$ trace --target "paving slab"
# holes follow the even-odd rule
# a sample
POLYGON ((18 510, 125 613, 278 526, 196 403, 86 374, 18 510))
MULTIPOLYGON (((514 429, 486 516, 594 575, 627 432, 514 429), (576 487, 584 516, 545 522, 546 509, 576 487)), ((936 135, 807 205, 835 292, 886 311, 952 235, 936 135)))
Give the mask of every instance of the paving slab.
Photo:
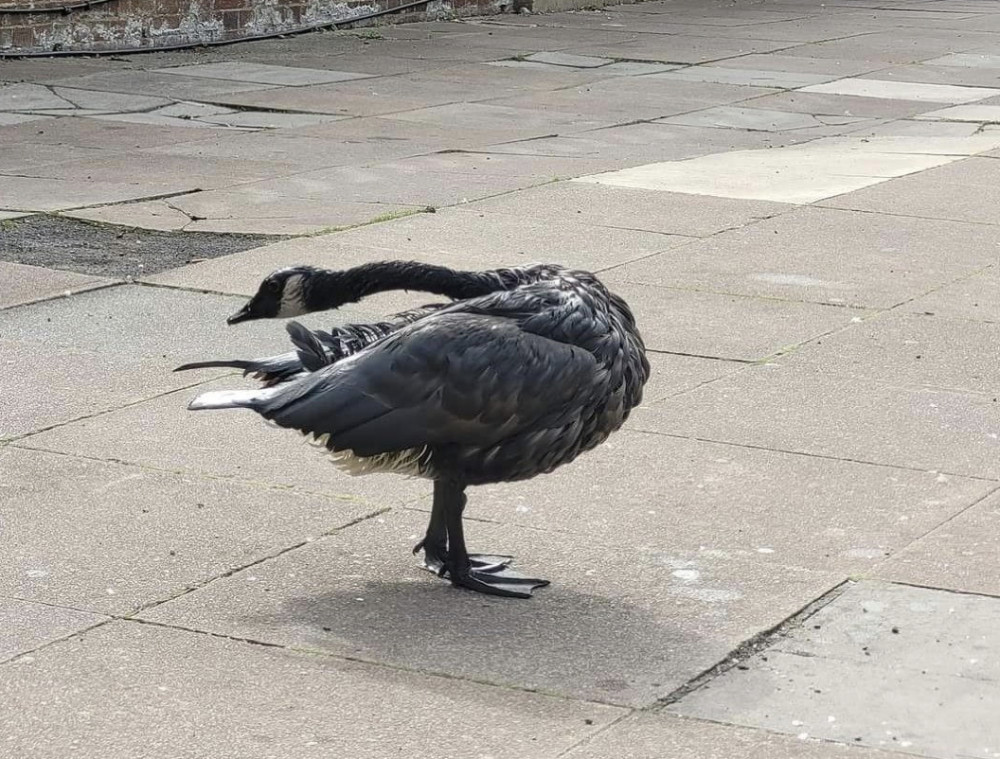
POLYGON ((625 554, 593 544, 584 557, 576 539, 562 534, 469 522, 469 544, 516 553, 518 566, 542 573, 554 583, 529 604, 486 598, 455 589, 417 567, 409 549, 425 529, 426 514, 396 511, 292 552, 149 611, 143 619, 314 650, 421 671, 624 705, 648 705, 722 657, 749 634, 773 624, 837 582, 836 576, 755 562, 716 559, 703 561, 697 583, 674 573, 688 565, 685 554, 625 554), (449 646, 428 646, 425 641, 440 628, 440 619, 449 618, 449 646), (403 625, 410 633, 403 638, 396 631, 403 625))
POLYGON ((526 756, 553 758, 621 717, 624 710, 400 671, 320 656, 271 649, 133 622, 116 622, 38 653, 32 661, 9 665, 3 680, 2 719, 15 738, 7 744, 18 756, 31 759, 74 753, 82 757, 114 757, 141 754, 154 745, 166 755, 217 756, 233 753, 251 759, 280 755, 311 759, 328 756, 332 747, 360 759, 421 753, 430 743, 449 756, 526 756), (19 707, 34 702, 33 710, 19 707))
POLYGON ((818 115, 846 116, 864 118, 887 119, 908 118, 928 110, 928 103, 923 101, 899 100, 869 97, 808 92, 797 90, 781 92, 745 102, 746 107, 780 110, 818 115))
POLYGON ((188 178, 164 181, 154 178, 134 183, 16 176, 4 176, 0 191, 0 207, 12 210, 27 211, 52 211, 148 198, 174 192, 194 191, 199 188, 188 178))
POLYGON ((92 116, 93 119, 134 124, 139 124, 184 129, 214 129, 225 128, 221 125, 206 122, 192 118, 188 115, 174 116, 165 115, 155 112, 147 113, 97 114, 92 116))
POLYGON ((530 62, 537 62, 566 67, 581 68, 596 68, 615 62, 610 58, 604 58, 576 55, 559 52, 539 52, 527 56, 523 59, 530 62))
POLYGON ((687 243, 688 238, 635 230, 583 225, 572 219, 563 221, 527 219, 508 214, 490 213, 468 209, 445 209, 433 214, 419 214, 385 224, 371 225, 337 234, 335 242, 339 246, 359 246, 375 252, 380 259, 408 258, 468 269, 496 268, 545 261, 595 271, 687 243))
MULTIPOLYGON (((908 28, 904 34, 895 29, 793 47, 786 51, 789 55, 829 59, 863 60, 890 63, 913 63, 935 58, 955 51, 956 41, 955 33, 945 30, 935 31, 931 23, 926 29, 908 28)), ((968 49, 977 47, 977 40, 986 45, 993 39, 989 33, 964 32, 962 36, 962 46, 968 49)))
POLYGON ((141 149, 186 142, 205 137, 185 127, 130 123, 92 118, 69 119, 59 118, 5 127, 3 133, 5 140, 14 145, 22 141, 38 145, 58 146, 61 151, 66 146, 76 149, 90 148, 99 150, 130 149, 141 149))
POLYGON ((923 63, 929 65, 968 68, 1000 69, 1000 55, 981 54, 971 53, 950 53, 938 58, 928 60, 923 63))
POLYGON ((0 87, 0 111, 33 111, 53 108, 57 109, 73 107, 73 104, 55 94, 52 90, 42 85, 25 83, 21 84, 10 84, 0 87))
POLYGON ((996 463, 1000 425, 1000 409, 992 396, 949 390, 903 386, 836 376, 812 367, 773 365, 755 366, 687 393, 637 409, 632 422, 634 429, 834 458, 974 477, 996 478, 1000 472, 996 463))
POLYGON ((0 126, 7 126, 40 121, 52 118, 47 115, 34 114, 28 113, 12 113, 0 112, 0 126))
POLYGON ((488 89, 457 81, 445 82, 424 82, 404 75, 396 77, 387 77, 304 87, 288 87, 256 93, 241 93, 217 96, 214 101, 222 104, 302 112, 357 116, 371 116, 395 113, 450 103, 491 99, 518 92, 511 86, 506 93, 503 88, 496 86, 488 89))
MULTIPOLYGON (((996 497, 992 496, 968 509, 908 546, 876 569, 874 575, 885 579, 917 585, 949 589, 962 592, 1000 596, 1000 580, 995 559, 996 536, 1000 523, 1000 506, 996 497)), ((995 668, 995 660, 989 663, 995 668)))
POLYGON ((995 69, 932 65, 928 61, 923 63, 894 66, 876 71, 866 75, 884 80, 892 80, 944 85, 954 85, 996 88, 1000 85, 1000 70, 995 69))
POLYGON ((557 182, 474 202, 466 210, 483 210, 558 223, 567 219, 583 224, 658 232, 668 234, 707 237, 724 230, 742 226, 791 210, 793 205, 704 197, 575 182, 557 182))
MULTIPOLYGON (((259 383, 234 373, 211 382, 204 382, 227 369, 190 371, 183 376, 190 382, 205 383, 124 408, 98 418, 80 420, 31 436, 20 443, 23 447, 131 464, 146 469, 235 480, 244 485, 251 484, 279 488, 271 496, 277 504, 283 503, 285 489, 338 499, 349 505, 364 504, 375 509, 404 505, 429 492, 429 483, 396 475, 352 477, 337 469, 322 451, 314 448, 299 433, 273 428, 250 412, 189 413, 187 403, 203 391, 259 387, 259 383), (138 428, 151 430, 139 438, 133 432, 138 428)), ((347 317, 338 313, 310 319, 311 326, 325 328, 356 319, 357 314, 347 317)), ((264 355, 230 351, 204 354, 201 359, 252 358, 264 355)), ((275 337, 286 344, 270 355, 293 348, 280 321, 269 325, 275 337)))
POLYGON ((647 358, 652 368, 652 373, 644 389, 644 400, 648 403, 690 390, 700 385, 730 374, 743 368, 741 363, 720 360, 647 351, 647 358))
POLYGON ((1000 322, 1000 274, 995 267, 990 266, 967 277, 955 281, 905 305, 903 310, 920 314, 994 322, 1000 322))
POLYGON ((839 58, 830 59, 799 56, 790 51, 761 54, 751 54, 703 64, 709 66, 718 66, 726 68, 745 68, 768 70, 774 70, 792 73, 827 75, 837 78, 857 75, 884 68, 885 64, 880 62, 839 58))
POLYGON ((151 69, 154 73, 241 82, 246 82, 284 86, 304 86, 368 78, 368 74, 351 72, 322 70, 284 66, 277 66, 241 61, 210 63, 155 69, 151 69))
POLYGON ((121 150, 115 155, 103 155, 99 157, 46 164, 29 170, 35 177, 113 184, 138 178, 147 186, 165 187, 169 193, 176 187, 204 190, 233 186, 295 173, 302 169, 294 164, 277 161, 253 160, 200 156, 175 155, 121 150), (144 168, 140 173, 135 170, 140 165, 144 168))
POLYGON ((866 119, 850 117, 833 117, 747 107, 721 106, 660 119, 654 123, 678 124, 690 126, 771 131, 800 130, 808 129, 815 130, 833 126, 839 134, 844 123, 865 124, 866 119), (839 122, 831 125, 830 120, 839 122))
POLYGON ((181 100, 204 100, 225 94, 273 89, 275 85, 227 80, 216 80, 204 78, 185 77, 145 70, 129 70, 125 71, 107 71, 68 77, 64 76, 46 80, 47 84, 79 90, 83 89, 111 93, 129 93, 139 95, 181 100))
POLYGON ((905 754, 818 741, 805 741, 775 733, 658 713, 636 713, 619 722, 609 729, 566 754, 567 759, 619 759, 625 755, 633 759, 661 759, 665 756, 718 757, 740 756, 749 759, 894 759, 901 759, 905 754))
POLYGON ((75 211, 68 211, 61 214, 70 218, 81 219, 134 228, 164 231, 180 231, 192 223, 192 218, 164 200, 101 206, 75 211))
POLYGON ((609 170, 644 164, 652 161, 681 160, 711 154, 743 149, 768 148, 805 141, 810 138, 791 133, 773 133, 684 126, 661 123, 638 123, 546 138, 492 146, 490 151, 510 154, 567 156, 585 158, 604 170, 609 170))
POLYGON ((822 202, 825 206, 890 214, 952 220, 994 225, 1000 222, 995 210, 1000 197, 996 183, 1000 176, 1000 162, 993 158, 973 158, 968 159, 843 195, 822 202))
POLYGON ((761 39, 757 40, 747 40, 701 37, 690 35, 675 34, 671 35, 643 35, 639 40, 612 45, 581 45, 566 51, 582 55, 675 63, 700 63, 754 53, 764 53, 788 47, 788 42, 761 39))
POLYGON ((835 81, 812 85, 802 88, 803 92, 858 96, 885 99, 945 103, 968 103, 1000 95, 1000 89, 904 82, 864 78, 846 78, 835 81))
POLYGON ((1000 737, 1000 730, 991 713, 1000 694, 1000 681, 990 667, 989 652, 996 644, 995 617, 1000 600, 945 592, 860 582, 770 648, 747 661, 745 669, 733 669, 679 701, 670 709, 684 715, 735 723, 808 738, 864 745, 936 757, 990 757, 1000 737))
MULTIPOLYGON (((646 346, 655 350, 741 361, 758 361, 793 346, 849 325, 853 319, 860 316, 856 311, 834 306, 676 289, 634 283, 621 279, 612 272, 604 278, 605 283, 628 302, 640 325, 646 346)), ((683 256, 683 247, 677 253, 683 256)))
POLYGON ((798 204, 810 203, 881 182, 888 178, 909 174, 949 162, 953 158, 923 153, 879 152, 874 148, 868 151, 856 151, 849 145, 807 143, 802 145, 778 148, 771 150, 734 151, 675 162, 660 162, 581 178, 577 181, 643 189, 798 204))
POLYGON ((17 599, 0 597, 0 663, 12 658, 32 651, 39 647, 84 630, 108 619, 104 616, 80 610, 40 604, 17 599))
MULTIPOLYGON (((928 473, 678 438, 629 430, 618 434, 578 462, 537 480, 517 485, 492 485, 471 492, 467 515, 476 519, 573 534, 643 555, 684 556, 686 561, 679 575, 695 579, 706 561, 731 558, 845 574, 869 573, 885 560, 995 489, 995 483, 928 473), (622 460, 631 461, 638 471, 658 471, 657 477, 643 484, 641 499, 636 497, 634 481, 620 476, 622 460)), ((418 507, 429 512, 430 498, 423 493, 418 507)), ((684 395, 675 394, 680 405, 684 395)))
POLYGON ((690 81, 709 82, 781 89, 793 89, 830 81, 834 75, 814 74, 743 68, 726 68, 721 66, 693 66, 657 75, 666 78, 674 78, 690 81))
POLYGON ((185 476, 88 458, 19 449, 8 445, 0 453, 4 464, 0 484, 9 508, 2 540, 7 561, 0 573, 0 595, 103 613, 123 614, 174 596, 222 574, 344 526, 381 508, 360 497, 346 498, 336 492, 316 494, 285 487, 276 488, 211 478, 185 476))
POLYGON ((241 298, 132 286, 96 290, 0 312, 0 333, 7 367, 2 404, 0 438, 16 435, 110 409, 190 385, 195 381, 191 376, 171 373, 178 364, 220 354, 272 355, 286 350, 287 337, 272 324, 253 323, 238 331, 226 328, 224 319, 244 302, 241 298), (46 362, 38 361, 38 345, 46 346, 46 362))
POLYGON ((919 314, 890 314, 852 324, 852 328, 824 339, 822 345, 786 358, 785 364, 797 366, 822 367, 838 376, 865 379, 901 387, 926 387, 996 395, 1000 388, 1000 373, 996 368, 991 347, 1000 335, 1000 324, 919 314))
POLYGON ((997 123, 1000 119, 1000 105, 965 105, 942 109, 918 115, 916 118, 931 120, 956 121, 966 121, 980 123, 997 123))
POLYGON ((763 88, 748 89, 744 86, 679 80, 668 78, 672 72, 638 77, 605 79, 589 85, 542 93, 534 93, 494 100, 491 104, 537 110, 543 112, 553 111, 576 114, 580 117, 603 120, 607 124, 622 124, 642 120, 651 120, 706 107, 737 102, 756 96, 766 95, 774 91, 763 88))
MULTIPOLYGON (((0 295, 0 309, 8 308, 50 298, 62 296, 110 284, 113 280, 86 275, 8 262, 0 260, 0 278, 4 283, 4 288, 0 295)), ((18 218, 14 214, 7 218, 18 218)))
POLYGON ((145 95, 127 94, 61 87, 51 87, 52 92, 78 109, 119 112, 148 110, 160 106, 167 106, 171 101, 165 98, 145 95))

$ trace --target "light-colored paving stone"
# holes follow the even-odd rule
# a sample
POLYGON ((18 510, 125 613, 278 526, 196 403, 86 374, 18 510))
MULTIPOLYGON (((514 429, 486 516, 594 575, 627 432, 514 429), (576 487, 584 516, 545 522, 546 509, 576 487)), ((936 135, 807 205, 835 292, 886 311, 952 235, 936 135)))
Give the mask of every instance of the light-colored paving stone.
POLYGON ((927 154, 878 152, 876 148, 863 152, 852 150, 850 145, 806 145, 755 151, 735 151, 678 162, 664 162, 581 178, 577 181, 653 190, 800 204, 813 202, 875 184, 889 178, 919 171, 946 163, 952 159, 927 154))
POLYGON ((748 68, 762 70, 774 70, 792 73, 827 75, 833 78, 842 78, 867 73, 874 70, 884 68, 885 64, 873 61, 857 60, 842 58, 831 59, 810 57, 797 55, 792 49, 786 52, 777 52, 766 54, 752 54, 704 64, 708 66, 717 66, 727 68, 748 68))
POLYGON ((450 756, 510 756, 555 757, 623 715, 620 709, 427 676, 326 657, 277 650, 131 622, 115 622, 92 633, 39 652, 32 661, 9 665, 2 678, 0 714, 11 738, 6 744, 17 756, 34 759, 71 753, 90 759, 136 755, 149 751, 151 743, 166 755, 237 756, 255 759, 278 755, 312 759, 329 756, 331 749, 362 759, 384 757, 386 751, 415 756, 430 746, 450 756))
POLYGON ((905 754, 823 742, 800 740, 796 737, 700 720, 686 719, 663 713, 639 713, 630 716, 586 743, 566 754, 567 759, 619 759, 625 755, 634 759, 661 759, 666 756, 715 757, 741 756, 747 759, 894 759, 901 759, 905 754))
POLYGON ((30 215, 22 212, 10 211, 4 211, 0 210, 0 221, 7 221, 15 219, 22 218, 28 215, 30 215))
POLYGON ((703 237, 786 212, 793 207, 783 204, 702 197, 576 182, 558 182, 479 201, 469 205, 468 210, 481 210, 560 223, 566 219, 584 224, 650 231, 670 234, 703 237))
POLYGON ((1000 105, 965 105, 942 109, 919 115, 915 118, 933 120, 956 121, 965 121, 983 123, 995 123, 1000 122, 1000 105))
POLYGON ((644 35, 638 40, 611 45, 603 44, 574 47, 570 52, 591 56, 612 56, 631 60, 694 64, 754 53, 764 53, 786 47, 789 43, 772 40, 739 40, 675 34, 671 35, 644 35))
MULTIPOLYGON (((975 505, 918 540, 876 569, 877 577, 918 585, 950 589, 963 592, 1000 596, 1000 576, 995 559, 997 531, 1000 527, 1000 504, 995 496, 975 505)), ((994 659, 987 666, 996 667, 994 659)))
POLYGON ((215 115, 203 116, 200 120, 225 126, 258 129, 281 129, 305 127, 335 121, 342 117, 328 115, 287 113, 259 111, 239 111, 234 113, 230 112, 223 115, 215 115))
MULTIPOLYGON (((700 571, 704 563, 719 558, 733 558, 847 574, 870 573, 877 565, 993 490, 996 483, 856 463, 630 431, 620 433, 576 463, 533 482, 476 488, 467 509, 469 517, 538 529, 568 532, 643 555, 681 556, 686 563, 676 568, 700 571), (658 478, 643 486, 643 499, 636 499, 633 483, 620 475, 622 460, 639 469, 659 470, 658 478), (669 468, 656 464, 669 460, 669 468)), ((423 493, 419 508, 430 510, 430 497, 423 493)))
POLYGON ((283 66, 275 66, 257 63, 238 61, 190 65, 186 66, 153 69, 155 73, 242 82, 246 82, 285 86, 302 86, 323 84, 367 78, 371 75, 361 73, 323 70, 283 66))
POLYGON ((107 121, 185 129, 203 129, 226 128, 221 125, 201 121, 191 118, 185 114, 181 116, 169 116, 154 112, 146 113, 102 114, 91 117, 97 120, 103 120, 107 121))
POLYGON ((988 653, 997 645, 994 620, 1000 600, 924 589, 861 582, 808 620, 806 624, 748 662, 748 670, 733 669, 680 701, 670 710, 687 715, 735 723, 811 738, 864 745, 936 757, 992 757, 1000 735, 1000 728, 992 716, 992 706, 1000 696, 1000 677, 988 653))
POLYGON ((187 476, 86 458, 6 447, 0 453, 3 463, 0 485, 8 508, 2 540, 6 560, 0 574, 0 595, 120 615, 185 591, 221 574, 346 525, 381 508, 368 499, 338 497, 336 492, 317 494, 286 487, 275 488, 217 479, 187 476))
POLYGON ((753 107, 821 115, 843 116, 882 119, 908 118, 928 110, 930 106, 925 101, 890 99, 849 95, 831 94, 793 90, 751 100, 753 107))
MULTIPOLYGON (((4 284, 0 297, 0 309, 73 293, 109 284, 110 280, 98 277, 8 262, 0 260, 0 277, 4 284)), ((18 218, 13 213, 9 218, 18 218)))
POLYGON ((1000 189, 997 184, 1000 179, 1000 162, 993 158, 974 158, 969 159, 833 198, 823 202, 825 206, 928 218, 947 219, 985 224, 999 224, 1000 220, 996 213, 997 204, 1000 200, 1000 189))
POLYGON ((546 603, 542 615, 529 603, 517 605, 459 591, 417 567, 409 549, 425 529, 426 515, 419 512, 393 512, 309 545, 253 569, 253 574, 240 573, 150 611, 143 618, 213 632, 333 653, 428 672, 625 705, 648 705, 719 659, 752 630, 778 622, 800 606, 801 598, 823 592, 837 582, 836 576, 759 562, 717 558, 701 560, 698 583, 690 580, 686 555, 623 552, 595 541, 582 553, 577 538, 564 534, 469 522, 466 539, 477 549, 514 553, 520 569, 539 573, 553 582, 536 600, 546 603), (449 619, 449 646, 427 646, 427 637, 440 629, 441 619, 449 619), (410 632, 403 638, 396 633, 402 625, 410 632))
POLYGON ((878 98, 945 103, 967 103, 1000 95, 1000 90, 993 88, 966 87, 859 78, 848 78, 825 83, 811 85, 803 88, 803 92, 810 92, 878 98))
POLYGON ((68 636, 106 620, 104 616, 79 610, 35 603, 17 599, 0 597, 0 663, 19 655, 32 651, 39 647, 68 636))
POLYGON ((673 78, 691 81, 720 83, 784 89, 793 89, 830 81, 834 75, 827 75, 743 68, 730 69, 720 66, 693 66, 658 75, 667 78, 673 78))

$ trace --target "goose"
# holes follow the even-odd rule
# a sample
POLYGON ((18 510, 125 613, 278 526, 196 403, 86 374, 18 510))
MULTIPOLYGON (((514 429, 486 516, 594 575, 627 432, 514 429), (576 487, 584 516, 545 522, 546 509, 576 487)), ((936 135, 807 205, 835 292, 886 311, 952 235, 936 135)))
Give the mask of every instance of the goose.
POLYGON ((407 312, 375 325, 349 325, 329 333, 309 330, 294 320, 286 326, 297 351, 251 362, 202 362, 177 369, 232 365, 261 374, 266 386, 259 389, 207 391, 190 402, 189 410, 246 408, 280 427, 296 429, 329 452, 335 464, 350 473, 393 472, 433 480, 433 499, 428 528, 413 552, 423 551, 423 566, 459 587, 491 595, 526 598, 549 581, 513 571, 510 556, 468 553, 462 521, 469 486, 524 480, 551 471, 600 444, 621 427, 640 400, 651 369, 630 307, 591 273, 546 263, 484 271, 462 271, 418 262, 386 261, 339 270, 294 266, 269 274, 249 301, 226 321, 231 324, 262 318, 284 318, 338 307, 378 292, 402 289, 430 292, 452 300, 407 312), (271 373, 266 362, 280 359, 283 370, 271 373))

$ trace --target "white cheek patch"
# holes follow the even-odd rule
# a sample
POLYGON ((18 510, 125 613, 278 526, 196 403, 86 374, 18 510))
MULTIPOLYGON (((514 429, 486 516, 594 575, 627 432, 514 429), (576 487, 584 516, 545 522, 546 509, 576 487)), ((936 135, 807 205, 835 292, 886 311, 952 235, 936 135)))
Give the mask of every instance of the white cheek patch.
POLYGON ((307 313, 304 298, 302 285, 303 281, 303 275, 293 275, 286 280, 281 299, 278 315, 279 318, 285 318, 297 316, 307 313))

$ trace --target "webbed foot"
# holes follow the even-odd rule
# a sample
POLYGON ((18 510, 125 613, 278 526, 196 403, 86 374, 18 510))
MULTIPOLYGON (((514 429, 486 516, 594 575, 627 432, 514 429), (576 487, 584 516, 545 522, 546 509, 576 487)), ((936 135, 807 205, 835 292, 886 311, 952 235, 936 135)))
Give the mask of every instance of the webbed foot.
POLYGON ((449 576, 453 585, 486 594, 507 597, 530 598, 535 589, 549 585, 547 580, 525 576, 511 569, 504 563, 489 569, 477 568, 473 566, 454 570, 447 570, 445 576, 449 576))
MULTIPOLYGON (((418 542, 411 551, 416 554, 422 550, 425 554, 421 567, 436 574, 442 578, 447 574, 448 550, 440 545, 428 545, 426 538, 418 542)), ((509 566, 514 557, 509 555, 475 554, 468 554, 470 568, 481 571, 495 571, 509 566)))

